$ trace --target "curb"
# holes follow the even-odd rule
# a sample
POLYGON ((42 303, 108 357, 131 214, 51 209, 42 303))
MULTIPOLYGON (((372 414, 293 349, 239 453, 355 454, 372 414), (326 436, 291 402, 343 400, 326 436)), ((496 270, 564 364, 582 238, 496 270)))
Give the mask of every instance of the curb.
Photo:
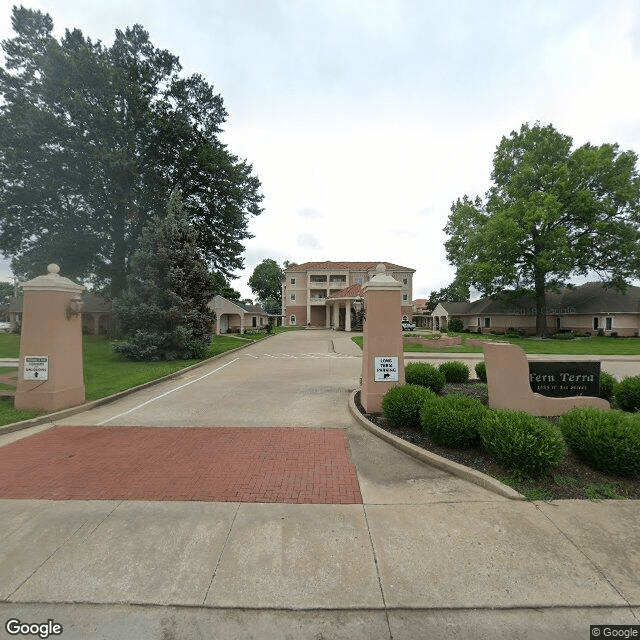
POLYGON ((49 413, 27 420, 0 426, 0 436, 17 431, 26 429, 49 422, 55 422, 78 413, 96 408, 127 396, 133 393, 178 377, 189 371, 196 369, 223 357, 246 348, 272 336, 267 336, 260 340, 252 341, 214 356, 178 370, 165 376, 93 401, 55 412, 49 413))
POLYGON ((419 460, 486 489, 508 499, 526 501, 525 497, 510 487, 483 473, 447 459, 408 442, 375 425, 359 412, 355 404, 355 396, 358 390, 353 390, 349 397, 349 409, 352 416, 360 425, 375 435, 398 449, 419 460))

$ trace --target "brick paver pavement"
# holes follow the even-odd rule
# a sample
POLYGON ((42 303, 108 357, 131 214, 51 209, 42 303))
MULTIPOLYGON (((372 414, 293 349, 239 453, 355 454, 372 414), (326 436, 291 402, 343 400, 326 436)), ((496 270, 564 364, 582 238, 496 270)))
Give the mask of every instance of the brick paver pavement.
POLYGON ((0 498, 68 500, 162 500, 361 504, 362 500, 355 469, 350 459, 346 435, 342 429, 279 428, 205 428, 107 427, 61 426, 42 432, 0 448, 0 498))

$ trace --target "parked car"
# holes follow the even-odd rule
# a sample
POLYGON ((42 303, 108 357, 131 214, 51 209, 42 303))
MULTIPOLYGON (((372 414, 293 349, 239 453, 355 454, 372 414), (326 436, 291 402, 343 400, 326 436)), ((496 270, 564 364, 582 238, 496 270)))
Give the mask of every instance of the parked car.
POLYGON ((0 322, 0 332, 10 332, 12 328, 12 324, 9 322, 0 322))
POLYGON ((402 330, 405 331, 413 331, 415 328, 415 324, 414 324, 410 322, 402 322, 402 330))

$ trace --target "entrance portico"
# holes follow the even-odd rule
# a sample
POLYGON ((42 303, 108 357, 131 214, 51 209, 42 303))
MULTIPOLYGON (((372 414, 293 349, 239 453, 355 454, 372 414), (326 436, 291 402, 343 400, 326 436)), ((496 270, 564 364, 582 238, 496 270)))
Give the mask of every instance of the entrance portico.
POLYGON ((352 331, 352 328, 355 322, 355 302, 363 299, 363 292, 362 287, 358 284, 354 284, 333 294, 327 298, 326 302, 327 312, 326 316, 327 322, 326 327, 336 330, 352 331))

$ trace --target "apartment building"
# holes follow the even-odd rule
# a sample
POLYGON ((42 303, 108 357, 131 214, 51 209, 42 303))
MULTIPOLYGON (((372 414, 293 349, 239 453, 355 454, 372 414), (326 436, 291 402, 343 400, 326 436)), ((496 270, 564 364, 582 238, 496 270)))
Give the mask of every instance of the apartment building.
MULTIPOLYGON (((379 262, 337 262, 326 261, 293 264, 286 268, 282 285, 283 317, 285 326, 305 326, 329 328, 350 331, 355 312, 353 304, 363 297, 362 285, 376 275, 376 268, 379 262)), ((387 274, 402 283, 402 311, 403 321, 412 317, 412 277, 416 270, 387 262, 383 262, 387 270, 387 274)))

